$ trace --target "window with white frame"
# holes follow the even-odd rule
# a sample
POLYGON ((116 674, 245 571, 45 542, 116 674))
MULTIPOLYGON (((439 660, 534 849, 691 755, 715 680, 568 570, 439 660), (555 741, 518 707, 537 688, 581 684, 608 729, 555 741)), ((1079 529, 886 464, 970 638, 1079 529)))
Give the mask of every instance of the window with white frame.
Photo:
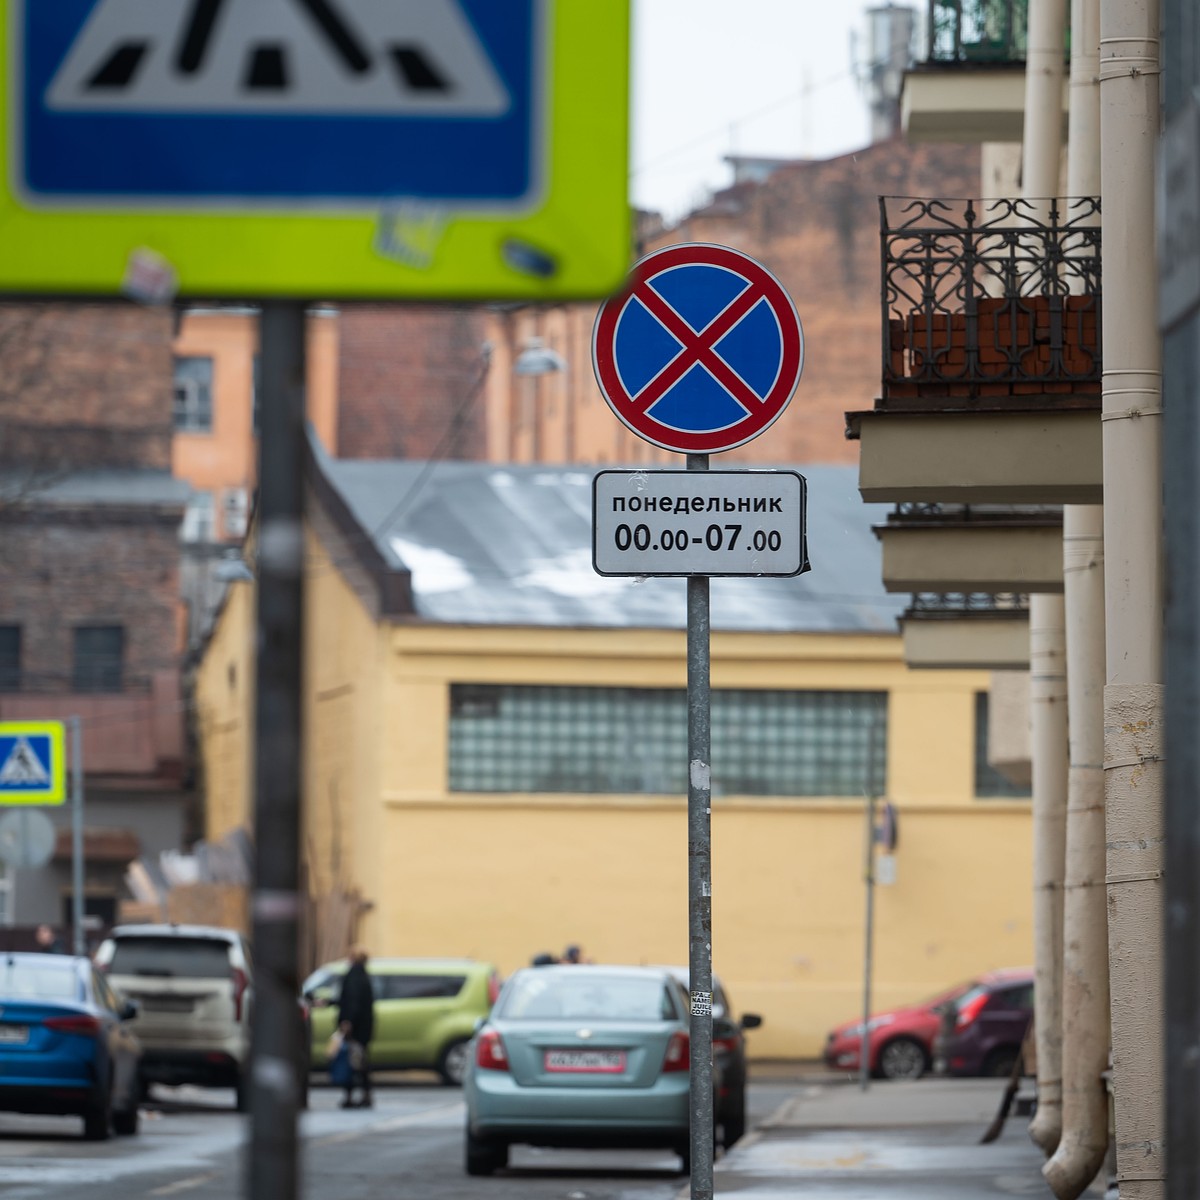
POLYGON ((211 357, 187 356, 174 358, 173 424, 176 431, 211 433, 213 422, 213 361, 211 357))

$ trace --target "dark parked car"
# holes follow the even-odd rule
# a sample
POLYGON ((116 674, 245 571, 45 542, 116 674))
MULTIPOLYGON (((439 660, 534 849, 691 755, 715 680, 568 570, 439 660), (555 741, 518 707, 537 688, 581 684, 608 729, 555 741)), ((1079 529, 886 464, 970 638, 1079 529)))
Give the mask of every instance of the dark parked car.
POLYGON ((104 1140, 113 1132, 130 1136, 138 1131, 138 1068, 141 1047, 126 1024, 137 1015, 137 1005, 118 997, 87 958, 35 953, 7 953, 0 957, 0 1110, 24 1113, 82 1116, 86 1139, 104 1140))
POLYGON ((1005 1076, 1011 1073, 1033 1013, 1034 984, 1032 971, 1025 969, 1006 969, 984 975, 944 1011, 941 1026, 934 1042, 935 1068, 939 1073, 960 1076, 1005 1076))
MULTIPOLYGON (((719 979, 713 975, 713 1056, 719 1082, 714 1103, 714 1117, 721 1130, 721 1143, 727 1150, 743 1137, 746 1126, 746 1099, 745 1095, 747 1076, 746 1045, 743 1031, 760 1027, 762 1023, 761 1015, 744 1012, 740 1018, 736 1018, 724 988, 719 979)), ((688 987, 689 971, 687 967, 666 967, 684 987, 688 987)))

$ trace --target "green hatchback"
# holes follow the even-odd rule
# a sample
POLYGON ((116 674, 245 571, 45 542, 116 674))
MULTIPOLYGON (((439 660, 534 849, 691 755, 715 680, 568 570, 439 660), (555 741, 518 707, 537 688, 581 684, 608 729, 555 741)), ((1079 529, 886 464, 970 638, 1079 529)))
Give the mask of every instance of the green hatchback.
MULTIPOLYGON (((376 958, 368 960, 367 967, 374 991, 375 1028, 370 1048, 371 1069, 430 1069, 438 1072, 446 1084, 461 1085, 466 1063, 466 1047, 480 1019, 486 1018, 499 991, 501 981, 493 964, 461 959, 422 959, 376 958)), ((349 964, 345 960, 321 966, 305 981, 302 992, 311 1005, 312 1048, 311 1063, 315 1070, 328 1067, 327 1046, 336 1024, 336 1007, 342 981, 349 964)))

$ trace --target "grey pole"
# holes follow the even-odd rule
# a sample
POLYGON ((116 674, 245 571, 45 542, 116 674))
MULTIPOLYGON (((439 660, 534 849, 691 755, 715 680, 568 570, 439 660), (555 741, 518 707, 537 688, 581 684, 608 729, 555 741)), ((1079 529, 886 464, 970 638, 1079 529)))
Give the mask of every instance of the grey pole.
POLYGON ((860 1086, 863 1091, 868 1090, 870 1077, 869 1050, 869 1025, 872 1002, 873 942, 874 926, 875 870, 874 862, 876 795, 874 768, 877 727, 873 719, 868 728, 868 742, 866 776, 866 818, 864 880, 866 892, 865 938, 864 954, 862 1029, 860 1047, 860 1086))
MULTIPOLYGON (((708 576, 688 576, 687 585, 688 792, 689 974, 691 997, 690 1040, 690 1122, 691 1164, 690 1193, 692 1200, 712 1200, 713 1192, 712 970, 711 869, 711 753, 710 592, 708 576)), ((708 471, 708 454, 688 454, 688 471, 708 471)))
POLYGON ((305 391, 305 306, 298 301, 266 302, 260 319, 261 401, 258 527, 257 692, 255 722, 255 885, 253 908, 255 968, 251 1066, 249 1084, 251 1122, 245 1194, 253 1200, 295 1200, 299 1193, 297 1119, 302 1049, 300 1033, 298 959, 300 802, 303 510, 305 391))
POLYGON ((84 879, 83 822, 84 803, 83 762, 81 720, 77 715, 68 719, 71 733, 72 793, 72 899, 73 950, 76 955, 86 955, 86 943, 84 927, 84 879))

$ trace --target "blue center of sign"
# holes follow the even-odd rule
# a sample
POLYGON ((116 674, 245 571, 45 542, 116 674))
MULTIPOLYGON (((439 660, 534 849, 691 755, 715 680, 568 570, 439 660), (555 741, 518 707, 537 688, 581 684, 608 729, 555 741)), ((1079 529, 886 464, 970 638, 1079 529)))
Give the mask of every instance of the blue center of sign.
POLYGON ((706 333, 751 286, 743 276, 724 268, 705 264, 687 264, 658 273, 645 286, 653 290, 653 297, 634 294, 622 312, 615 334, 614 355, 623 387, 634 402, 644 401, 646 413, 662 426, 689 434, 730 428, 745 419, 767 397, 779 376, 784 348, 778 321, 768 302, 760 297, 728 330, 716 338, 706 333), (687 330, 670 331, 654 299, 663 302, 687 330))
POLYGON ((24 40, 11 56, 22 63, 17 94, 6 98, 17 117, 20 144, 19 183, 31 197, 106 199, 119 203, 225 198, 245 204, 313 203, 314 198, 373 205, 397 200, 524 205, 538 194, 543 149, 535 134, 542 79, 543 6, 541 0, 422 0, 416 4, 383 4, 369 0, 11 0, 24 40))

